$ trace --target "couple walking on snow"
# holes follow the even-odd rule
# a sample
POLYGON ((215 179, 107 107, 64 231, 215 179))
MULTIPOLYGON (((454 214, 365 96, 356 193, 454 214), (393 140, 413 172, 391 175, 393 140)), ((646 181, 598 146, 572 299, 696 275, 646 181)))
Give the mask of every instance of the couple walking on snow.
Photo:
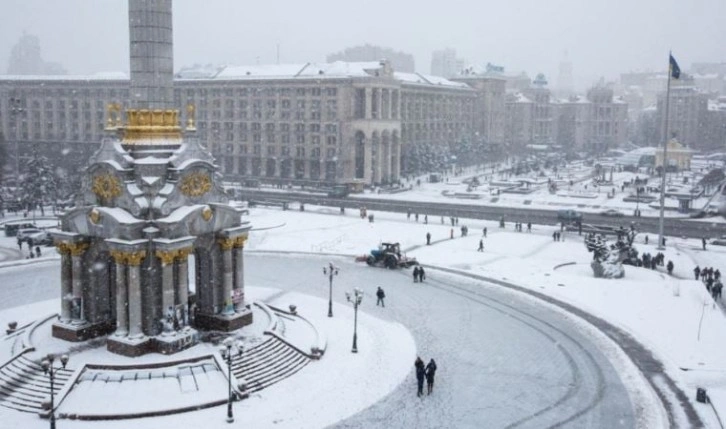
POLYGON ((419 357, 416 358, 415 365, 418 391, 417 389, 417 396, 423 396, 423 384, 425 378, 427 385, 427 394, 430 395, 433 389, 435 373, 437 369, 437 366, 433 358, 425 366, 423 360, 419 357))

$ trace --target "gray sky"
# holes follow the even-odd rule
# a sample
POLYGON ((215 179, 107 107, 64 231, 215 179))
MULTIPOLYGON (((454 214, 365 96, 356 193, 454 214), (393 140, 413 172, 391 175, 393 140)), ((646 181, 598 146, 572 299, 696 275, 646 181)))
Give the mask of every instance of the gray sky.
MULTIPOLYGON (((695 61, 726 62, 725 36, 726 0, 504 0, 417 0, 365 0, 354 2, 335 0, 282 0, 274 1, 216 0, 174 0, 175 68, 195 63, 254 64, 276 62, 276 44, 280 44, 282 62, 324 61, 326 54, 369 42, 414 54, 417 71, 429 73, 431 50, 452 46, 471 63, 504 65, 508 73, 526 71, 532 76, 541 71, 555 84, 559 62, 566 50, 573 64, 577 88, 587 86, 601 76, 613 80, 621 72, 633 70, 666 70, 668 49, 672 49, 682 68, 686 69, 695 61)), ((43 59, 59 63, 75 75, 103 71, 128 71, 127 0, 0 0, 3 19, 0 28, 0 73, 6 72, 10 50, 24 30, 40 38, 43 59)))

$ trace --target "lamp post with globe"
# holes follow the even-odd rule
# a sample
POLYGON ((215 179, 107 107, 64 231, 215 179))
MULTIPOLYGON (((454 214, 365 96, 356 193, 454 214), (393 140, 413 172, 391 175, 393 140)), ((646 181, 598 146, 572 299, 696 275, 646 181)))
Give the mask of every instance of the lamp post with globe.
POLYGON ((354 331, 353 338, 352 353, 358 353, 357 344, 357 311, 359 306, 362 302, 363 296, 363 292, 358 288, 354 288, 352 296, 349 292, 346 292, 346 296, 347 300, 353 304, 354 308, 354 331))
MULTIPOLYGON (((52 354, 48 354, 46 358, 42 360, 41 365, 45 374, 49 374, 50 384, 50 428, 55 429, 56 427, 55 421, 54 388, 54 383, 57 370, 62 369, 52 366, 56 357, 52 354)), ((69 359, 68 355, 64 354, 59 359, 64 370, 69 359)))
POLYGON ((232 389, 232 379, 231 366, 233 357, 241 357, 243 352, 243 345, 240 343, 234 343, 234 341, 228 338, 223 343, 223 345, 220 349, 220 354, 227 364, 228 374, 228 384, 227 417, 226 422, 230 423, 234 422, 232 403, 234 399, 234 395, 232 389))
POLYGON ((332 304, 332 292, 333 278, 338 275, 339 269, 338 267, 334 266, 331 261, 327 267, 323 267, 323 271, 324 275, 328 275, 329 279, 329 298, 328 317, 333 317, 332 304))

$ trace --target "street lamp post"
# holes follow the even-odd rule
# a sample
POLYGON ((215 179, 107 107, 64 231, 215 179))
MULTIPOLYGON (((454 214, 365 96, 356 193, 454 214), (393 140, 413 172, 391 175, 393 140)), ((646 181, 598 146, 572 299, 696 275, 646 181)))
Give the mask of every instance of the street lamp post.
MULTIPOLYGON (((56 427, 55 421, 54 398, 54 380, 56 373, 56 371, 61 368, 55 368, 53 365, 55 358, 54 354, 48 354, 46 358, 41 362, 41 365, 45 374, 49 374, 50 382, 50 428, 55 429, 56 427)), ((64 354, 60 358, 60 362, 64 370, 69 359, 69 356, 64 354)))
POLYGON ((232 379, 231 366, 233 357, 241 357, 243 352, 243 345, 239 343, 234 344, 230 338, 227 338, 223 343, 223 347, 220 348, 220 354, 227 364, 228 374, 228 386, 227 417, 226 419, 227 423, 233 423, 234 420, 232 404, 234 399, 234 395, 232 389, 232 379), (233 349, 235 349, 235 353, 233 353, 233 349))
POLYGON ((323 271, 324 275, 328 275, 329 279, 329 298, 328 317, 333 317, 332 304, 332 292, 333 278, 338 275, 339 269, 338 267, 334 266, 332 262, 330 262, 328 267, 323 267, 323 271))
POLYGON ((20 99, 15 97, 10 97, 10 113, 13 120, 13 131, 15 159, 15 169, 16 189, 20 186, 19 172, 19 150, 18 146, 17 125, 17 115, 22 113, 26 110, 22 107, 22 103, 20 99))
POLYGON ((346 292, 346 297, 348 301, 353 303, 354 309, 354 331, 353 338, 352 353, 358 353, 357 344, 357 312, 358 308, 362 301, 363 297, 363 292, 358 288, 354 288, 352 297, 350 293, 346 292))

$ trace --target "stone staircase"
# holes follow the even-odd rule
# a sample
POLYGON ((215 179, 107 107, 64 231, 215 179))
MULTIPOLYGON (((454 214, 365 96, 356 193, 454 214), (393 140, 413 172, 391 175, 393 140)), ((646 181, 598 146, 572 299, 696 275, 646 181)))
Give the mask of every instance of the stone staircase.
POLYGON ((270 337, 258 345, 244 352, 242 356, 233 360, 232 367, 233 374, 239 379, 244 379, 247 383, 247 392, 254 393, 270 386, 292 375, 297 372, 309 363, 311 359, 301 353, 294 348, 274 337, 270 337))
MULTIPOLYGON (((33 361, 25 356, 21 356, 0 369, 0 405, 9 408, 25 412, 38 413, 43 411, 42 404, 50 399, 50 383, 49 376, 44 373, 40 364, 33 361)), ((68 369, 59 369, 55 371, 54 390, 57 394, 69 379, 74 370, 68 369)))

